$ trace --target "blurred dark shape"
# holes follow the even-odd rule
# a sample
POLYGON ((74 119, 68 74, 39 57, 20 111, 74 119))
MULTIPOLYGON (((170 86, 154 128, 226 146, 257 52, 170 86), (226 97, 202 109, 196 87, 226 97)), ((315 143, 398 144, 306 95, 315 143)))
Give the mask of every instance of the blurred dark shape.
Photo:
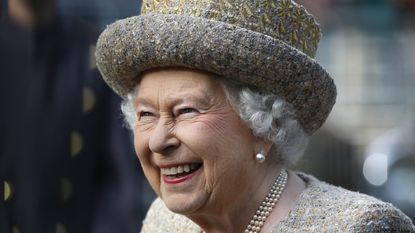
POLYGON ((352 190, 358 190, 358 183, 361 178, 361 172, 356 153, 355 148, 350 142, 338 136, 339 134, 331 131, 327 128, 323 128, 316 132, 311 139, 308 147, 304 155, 296 165, 295 169, 311 174, 322 180, 330 183, 339 186, 352 190))
MULTIPOLYGON (((38 25, 46 25, 54 22, 54 19, 56 15, 56 1, 54 0, 12 0, 14 1, 9 1, 9 8, 12 4, 14 8, 22 8, 26 7, 29 9, 27 10, 31 12, 33 18, 32 21, 33 22, 38 25), (13 5, 18 5, 16 6, 13 5)), ((13 18, 16 19, 18 18, 13 18)))
POLYGON ((127 129, 121 127, 122 119, 119 109, 120 99, 104 84, 95 67, 93 53, 98 32, 84 21, 71 18, 62 18, 57 16, 55 2, 50 0, 9 0, 9 14, 3 15, 0 21, 0 74, 2 82, 0 86, 0 98, 2 109, 0 116, 0 164, 4 201, 0 206, 0 232, 40 233, 57 232, 63 233, 120 232, 138 232, 143 218, 154 195, 143 175, 133 149, 131 136, 127 129))
POLYGON ((139 13, 141 6, 141 0, 119 0, 115 1, 101 0, 88 1, 80 0, 60 0, 58 5, 59 13, 64 17, 80 17, 99 26, 102 32, 106 25, 110 24, 119 19, 137 15, 139 13))

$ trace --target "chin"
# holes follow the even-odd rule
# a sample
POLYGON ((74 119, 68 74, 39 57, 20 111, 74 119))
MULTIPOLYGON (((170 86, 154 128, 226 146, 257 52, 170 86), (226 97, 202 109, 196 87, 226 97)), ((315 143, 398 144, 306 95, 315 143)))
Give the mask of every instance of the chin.
POLYGON ((208 196, 205 192, 200 194, 170 194, 162 195, 161 199, 162 199, 167 208, 171 211, 178 214, 185 215, 189 215, 197 213, 204 207, 207 202, 208 198, 208 196))

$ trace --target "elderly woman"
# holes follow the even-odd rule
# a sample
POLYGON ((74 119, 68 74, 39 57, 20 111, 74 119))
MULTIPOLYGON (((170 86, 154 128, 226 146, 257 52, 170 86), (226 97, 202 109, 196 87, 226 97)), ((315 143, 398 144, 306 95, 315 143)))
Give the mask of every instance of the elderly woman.
POLYGON ((144 0, 140 16, 124 19, 109 26, 100 37, 97 47, 97 64, 105 80, 114 91, 124 98, 123 111, 134 132, 134 145, 146 177, 159 197, 152 205, 144 222, 142 232, 320 232, 415 231, 410 219, 391 205, 365 195, 352 192, 324 183, 309 175, 289 171, 288 167, 302 155, 309 138, 325 121, 335 102, 336 88, 329 74, 313 59, 320 36, 320 29, 310 14, 302 7, 289 0, 260 0, 256 1, 234 0, 144 0))

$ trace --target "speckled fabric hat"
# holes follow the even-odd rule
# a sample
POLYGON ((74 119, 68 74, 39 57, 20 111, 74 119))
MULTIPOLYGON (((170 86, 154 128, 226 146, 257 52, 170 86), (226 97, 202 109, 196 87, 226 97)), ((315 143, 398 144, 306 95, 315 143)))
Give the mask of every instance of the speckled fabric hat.
POLYGON ((289 0, 175 0, 144 0, 142 4, 141 15, 120 20, 108 26, 98 40, 96 53, 97 65, 104 79, 117 94, 124 98, 138 84, 141 73, 146 70, 163 67, 185 67, 211 72, 264 92, 277 94, 293 105, 297 112, 300 122, 306 133, 311 134, 323 124, 335 103, 336 89, 333 81, 328 73, 313 59, 321 36, 319 27, 311 15, 301 6, 289 0))

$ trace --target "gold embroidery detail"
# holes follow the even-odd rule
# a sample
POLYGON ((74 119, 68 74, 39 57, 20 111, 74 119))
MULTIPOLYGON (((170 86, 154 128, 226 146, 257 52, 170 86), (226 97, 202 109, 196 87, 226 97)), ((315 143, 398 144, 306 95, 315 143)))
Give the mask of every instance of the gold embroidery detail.
POLYGON ((196 17, 204 17, 214 20, 223 20, 228 23, 247 28, 251 30, 266 34, 280 40, 284 41, 292 46, 301 50, 313 58, 320 38, 320 30, 317 24, 310 14, 308 14, 304 7, 296 4, 289 0, 273 0, 249 1, 242 4, 233 0, 200 0, 196 1, 184 0, 144 0, 142 11, 143 15, 154 11, 154 13, 188 15, 196 17))
POLYGON ((231 8, 234 6, 227 0, 223 0, 224 3, 227 8, 231 8))
POLYGON ((252 11, 249 7, 248 5, 244 5, 244 7, 243 8, 247 16, 249 16, 253 15, 252 11))
POLYGON ((278 28, 280 33, 282 34, 286 34, 286 30, 283 24, 281 23, 279 23, 279 28, 278 28))
POLYGON ((293 43, 297 43, 298 41, 298 39, 297 32, 293 31, 292 34, 293 43))
POLYGON ((276 0, 267 0, 267 4, 268 8, 276 8, 275 1, 276 0))
POLYGON ((262 21, 266 23, 263 24, 266 24, 271 25, 272 23, 269 17, 269 16, 264 14, 263 16, 262 14, 262 21))

